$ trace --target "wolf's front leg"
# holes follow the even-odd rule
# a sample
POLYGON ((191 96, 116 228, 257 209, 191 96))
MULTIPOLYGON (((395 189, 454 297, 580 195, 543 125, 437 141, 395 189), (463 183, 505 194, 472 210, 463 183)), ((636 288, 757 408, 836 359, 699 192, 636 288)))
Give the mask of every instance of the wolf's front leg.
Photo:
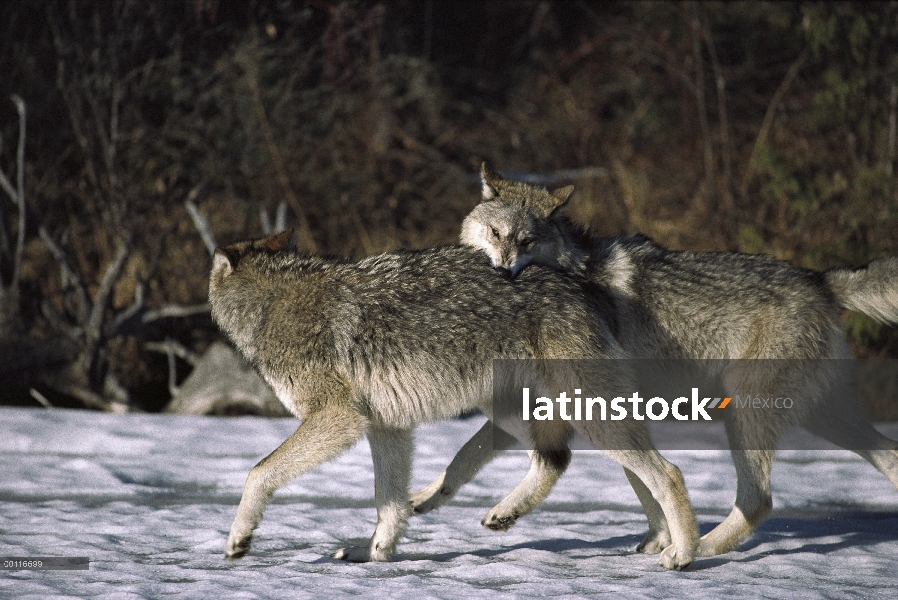
POLYGON ((547 497, 554 485, 565 471, 571 460, 571 451, 565 447, 560 449, 547 451, 533 450, 529 451, 531 462, 531 469, 525 477, 509 495, 489 511, 480 523, 485 527, 497 531, 506 531, 516 523, 517 518, 530 512, 547 497))
POLYGON ((238 559, 248 552, 254 530, 261 520, 266 505, 276 490, 301 474, 338 455, 353 445, 364 433, 368 421, 344 401, 329 399, 320 405, 320 409, 306 415, 301 425, 273 452, 257 464, 249 473, 238 510, 227 541, 225 556, 229 559, 238 559))
MULTIPOLYGON (((692 506, 689 501, 682 474, 678 468, 664 459, 657 451, 652 448, 646 432, 642 431, 643 436, 634 435, 626 441, 631 442, 636 441, 642 447, 634 450, 608 450, 609 454, 625 468, 628 476, 638 478, 661 508, 671 536, 671 544, 662 551, 659 562, 664 568, 679 570, 689 565, 695 556, 699 540, 698 531, 692 506)), ((622 447, 621 437, 606 446, 622 447)), ((650 523, 655 519, 649 514, 650 523)))
POLYGON ((413 438, 411 430, 379 428, 372 426, 368 433, 374 467, 375 487, 375 500, 378 518, 377 526, 368 546, 342 548, 333 557, 354 562, 387 561, 392 557, 398 542, 406 527, 409 513, 409 486, 413 448, 413 438))
POLYGON ((411 494, 410 505, 413 514, 423 514, 440 507, 453 498, 461 486, 469 482, 482 468, 486 464, 494 458, 496 453, 493 446, 493 424, 488 420, 483 426, 459 451, 443 473, 423 490, 411 494))

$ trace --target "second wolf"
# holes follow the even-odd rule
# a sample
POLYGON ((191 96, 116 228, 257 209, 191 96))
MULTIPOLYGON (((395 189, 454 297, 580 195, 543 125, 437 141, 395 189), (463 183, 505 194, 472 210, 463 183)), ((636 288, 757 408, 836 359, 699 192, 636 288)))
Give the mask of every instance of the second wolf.
MULTIPOLYGON (((784 393, 801 393, 828 379, 824 359, 844 359, 852 357, 843 336, 840 314, 844 308, 859 311, 883 321, 898 322, 898 258, 883 259, 857 270, 842 269, 820 272, 799 268, 765 256, 730 253, 699 253, 668 251, 642 236, 604 238, 592 236, 568 220, 561 210, 574 190, 572 186, 550 191, 542 187, 503 179, 484 163, 481 172, 483 200, 462 223, 461 243, 483 250, 494 265, 514 277, 530 264, 545 265, 586 276, 603 293, 612 296, 619 325, 618 338, 627 353, 634 358, 673 359, 797 359, 812 367, 803 377, 787 384, 774 373, 764 383, 784 393)), ((898 487, 898 443, 879 434, 860 414, 851 397, 837 403, 834 393, 822 393, 815 401, 790 412, 788 422, 772 418, 770 411, 727 410, 727 432, 738 479, 735 506, 728 517, 700 541, 698 556, 718 555, 734 548, 771 510, 770 473, 777 440, 784 424, 796 424, 829 441, 860 454, 898 487)), ((467 444, 442 476, 412 498, 415 512, 426 512, 445 502, 492 457, 467 444)), ((651 531, 638 549, 655 553, 668 544, 667 524, 650 497, 644 504, 651 531)), ((507 529, 519 515, 493 509, 483 521, 488 528, 507 529)), ((743 386, 735 367, 724 379, 730 396, 743 386)))

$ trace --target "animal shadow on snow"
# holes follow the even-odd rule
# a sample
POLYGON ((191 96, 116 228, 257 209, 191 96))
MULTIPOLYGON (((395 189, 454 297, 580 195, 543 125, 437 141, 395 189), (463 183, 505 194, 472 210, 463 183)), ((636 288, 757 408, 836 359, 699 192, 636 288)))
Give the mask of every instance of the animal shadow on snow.
POLYGON ((465 556, 477 556, 483 558, 492 558, 502 556, 514 551, 523 549, 544 551, 556 553, 568 553, 574 551, 584 551, 583 555, 579 554, 575 558, 594 556, 633 556, 633 550, 641 537, 634 535, 625 535, 612 537, 595 541, 590 541, 578 538, 565 538, 535 539, 496 548, 481 548, 472 550, 468 552, 450 552, 434 554, 419 553, 412 553, 396 556, 393 561, 400 562, 406 560, 427 560, 439 562, 447 562, 465 556))
MULTIPOLYGON (((514 551, 523 549, 544 551, 556 553, 568 553, 574 551, 583 551, 583 554, 578 554, 573 558, 584 558, 594 556, 632 556, 634 548, 641 538, 637 535, 625 535, 594 541, 590 541, 578 538, 566 538, 536 539, 496 548, 480 548, 469 551, 458 551, 432 554, 424 552, 397 553, 388 564, 400 564, 405 562, 420 561, 447 562, 466 556, 475 556, 483 558, 492 558, 499 557, 514 551), (595 552, 598 550, 606 550, 603 552, 595 552)), ((325 556, 310 562, 314 564, 338 562, 346 564, 342 561, 325 556)), ((347 540, 347 543, 361 543, 367 540, 360 538, 356 540, 347 540)))
MULTIPOLYGON (((816 514, 809 518, 783 517, 772 517, 761 523, 752 536, 732 552, 722 556, 698 559, 686 570, 696 571, 714 568, 733 563, 749 563, 771 556, 809 553, 824 555, 841 550, 861 547, 898 539, 898 514, 891 512, 863 510, 858 509, 816 514), (785 544, 791 547, 764 549, 767 544, 785 544)), ((592 541, 576 538, 535 539, 496 548, 487 548, 432 554, 424 552, 398 553, 392 563, 419 561, 448 562, 466 556, 475 556, 483 558, 496 558, 521 549, 536 550, 566 554, 572 558, 581 558, 591 556, 630 556, 641 536, 633 534, 592 541)), ((700 524, 700 531, 703 535, 715 527, 715 521, 700 524)), ((329 563, 337 561, 329 557, 322 557, 312 563, 329 563)))
MULTIPOLYGON (((855 549, 884 542, 898 541, 898 514, 889 511, 852 509, 817 513, 804 518, 788 516, 774 516, 761 523, 750 538, 743 542, 731 553, 715 557, 698 559, 687 570, 694 571, 712 568, 732 563, 749 563, 771 556, 789 555, 807 553, 826 555, 840 550, 855 549), (788 548, 764 548, 770 544, 789 544, 788 548)), ((713 528, 715 523, 705 523, 700 525, 702 535, 713 528)))

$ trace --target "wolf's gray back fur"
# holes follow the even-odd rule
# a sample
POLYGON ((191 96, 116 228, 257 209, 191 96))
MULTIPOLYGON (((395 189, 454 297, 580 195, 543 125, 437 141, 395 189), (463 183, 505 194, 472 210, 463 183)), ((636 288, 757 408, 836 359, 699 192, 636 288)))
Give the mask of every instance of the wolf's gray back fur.
MULTIPOLYGON (((618 338, 628 355, 639 358, 734 359, 817 359, 850 358, 850 353, 842 335, 841 309, 858 310, 883 321, 898 322, 898 258, 882 259, 860 269, 837 269, 823 273, 801 268, 764 256, 727 253, 693 253, 666 250, 643 236, 603 238, 592 236, 568 220, 561 211, 572 190, 551 191, 539 186, 505 181, 484 163, 482 170, 483 200, 463 222, 461 242, 484 251, 495 267, 526 274, 526 264, 541 264, 583 275, 614 300, 619 327, 618 338), (498 248, 515 248, 502 254, 498 248)), ((780 426, 764 420, 764 411, 728 411, 728 433, 739 480, 736 505, 726 520, 701 540, 699 556, 719 554, 734 548, 771 510, 769 480, 773 451, 746 448, 775 448, 780 426)), ((847 399, 844 406, 814 405, 792 415, 796 423, 840 446, 855 450, 898 486, 898 444, 878 434, 847 399)), ((425 512, 444 502, 484 460, 467 446, 440 479, 413 496, 416 512, 425 512)), ((656 509, 644 502, 651 530, 639 549, 655 552, 665 544, 664 524, 656 509)), ((828 375, 819 371, 805 381, 806 389, 828 375)), ((490 527, 491 520, 503 515, 488 515, 485 524, 490 527)))
MULTIPOLYGON (((210 292, 214 319, 277 392, 297 386, 303 372, 316 369, 336 369, 364 399, 370 418, 406 428, 421 421, 450 418, 477 407, 484 399, 479 392, 490 375, 493 358, 548 358, 563 354, 573 357, 620 357, 619 348, 606 327, 613 313, 604 298, 577 289, 586 282, 537 268, 515 283, 492 272, 481 256, 467 248, 447 247, 432 251, 398 252, 374 256, 356 263, 309 257, 297 253, 257 251, 240 257, 237 268, 225 278, 213 271, 210 292), (496 327, 514 320, 516 327, 496 327)), ((301 405, 286 406, 301 419, 301 405)))
POLYGON ((802 359, 848 357, 843 353, 831 353, 834 347, 843 348, 839 307, 834 293, 827 287, 825 274, 795 267, 765 256, 727 253, 697 253, 669 251, 642 237, 598 239, 592 245, 582 270, 593 282, 613 296, 622 322, 620 340, 630 353, 640 358, 737 359, 802 359))
MULTIPOLYGON (((293 249, 290 232, 264 240, 243 242, 216 251, 209 285, 213 318, 270 385, 287 408, 303 421, 295 433, 251 471, 227 543, 226 556, 236 559, 246 553, 267 502, 278 487, 321 462, 334 457, 367 433, 374 461, 378 525, 368 546, 341 550, 336 557, 357 561, 389 559, 406 525, 413 426, 423 421, 448 418, 476 408, 491 416, 492 360, 503 358, 612 358, 624 356, 609 329, 613 310, 607 298, 591 289, 588 281, 536 266, 514 280, 498 275, 479 251, 455 247, 377 255, 356 263, 300 255, 293 249)), ((610 452, 636 479, 641 493, 661 498, 663 515, 670 524, 671 544, 660 556, 663 566, 679 569, 690 563, 699 538, 680 472, 653 449, 644 425, 634 420, 610 424, 571 424, 597 447, 618 448, 635 445, 638 452, 610 452)), ((533 423, 525 434, 534 445, 532 472, 500 505, 500 510, 526 511, 545 497, 570 460, 566 441, 573 430, 560 421, 533 423)), ((612 368, 582 375, 586 384, 615 395, 625 394, 626 378, 612 368)), ((490 441, 481 439, 484 452, 492 453, 490 441)))

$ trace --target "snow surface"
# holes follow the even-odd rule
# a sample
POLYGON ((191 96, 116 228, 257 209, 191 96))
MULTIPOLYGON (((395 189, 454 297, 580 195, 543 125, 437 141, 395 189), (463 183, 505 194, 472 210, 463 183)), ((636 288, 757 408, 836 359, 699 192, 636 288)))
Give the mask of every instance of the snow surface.
MULTIPOLYGON (((576 452, 569 470, 543 505, 504 534, 480 527, 479 519, 519 481, 528 467, 525 453, 504 453, 443 509, 412 519, 393 563, 349 564, 328 557, 347 542, 361 543, 374 532, 375 518, 370 452, 365 441, 340 457, 303 476, 277 493, 256 533, 250 555, 232 564, 223 559, 224 543, 249 469, 290 434, 298 422, 248 417, 224 418, 160 415, 112 415, 85 411, 0 408, 0 556, 89 556, 89 571, 0 571, 0 598, 327 598, 357 595, 379 598, 508 598, 550 596, 577 598, 611 594, 637 598, 741 598, 898 597, 898 491, 868 464, 847 451, 790 451, 780 453, 773 472, 774 512, 752 537, 728 555, 698 560, 684 572, 669 572, 656 565, 657 558, 633 552, 647 527, 639 505, 617 464, 598 452, 576 452)), ((735 474, 727 451, 664 451, 683 471, 703 534, 729 512, 735 492, 735 474)), ((456 451, 482 424, 482 418, 431 424, 418 429, 413 488, 419 489, 440 473, 456 451)), ((898 425, 883 426, 887 435, 898 440, 898 425)))

